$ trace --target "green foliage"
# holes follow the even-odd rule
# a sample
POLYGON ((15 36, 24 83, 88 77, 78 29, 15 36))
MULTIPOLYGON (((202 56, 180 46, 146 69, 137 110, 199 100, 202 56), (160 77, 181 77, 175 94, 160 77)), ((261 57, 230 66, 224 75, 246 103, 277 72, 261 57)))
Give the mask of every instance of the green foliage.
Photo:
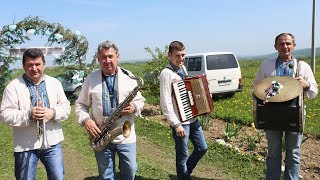
POLYGON ((132 63, 124 62, 126 63, 121 63, 118 65, 122 68, 126 69, 130 71, 136 76, 143 78, 144 76, 144 69, 146 65, 146 63, 144 62, 140 62, 132 63))
POLYGON ((210 127, 211 123, 211 119, 212 119, 210 115, 201 115, 203 116, 198 116, 198 119, 201 125, 203 130, 206 130, 210 127))
POLYGON ((13 71, 9 69, 10 64, 14 61, 12 57, 4 57, 0 55, 0 73, 1 71, 0 76, 0 97, 2 97, 2 94, 5 88, 5 86, 10 79, 11 81, 11 75, 13 72, 13 71), (2 61, 2 65, 1 63, 2 61))
POLYGON ((225 139, 226 142, 230 141, 232 137, 235 137, 235 139, 238 135, 242 127, 240 126, 242 125, 238 125, 234 123, 226 123, 225 127, 223 128, 223 132, 225 139))
POLYGON ((255 150, 257 146, 256 143, 256 138, 253 136, 249 136, 251 135, 247 136, 248 148, 248 150, 253 151, 255 150))
POLYGON ((145 48, 146 52, 150 54, 152 58, 152 60, 151 61, 147 61, 144 71, 144 75, 145 85, 144 89, 147 89, 146 94, 154 97, 153 102, 157 104, 159 104, 160 100, 160 83, 159 76, 161 72, 169 62, 167 55, 168 50, 168 46, 166 46, 164 51, 162 51, 158 48, 155 49, 154 53, 149 47, 145 48))

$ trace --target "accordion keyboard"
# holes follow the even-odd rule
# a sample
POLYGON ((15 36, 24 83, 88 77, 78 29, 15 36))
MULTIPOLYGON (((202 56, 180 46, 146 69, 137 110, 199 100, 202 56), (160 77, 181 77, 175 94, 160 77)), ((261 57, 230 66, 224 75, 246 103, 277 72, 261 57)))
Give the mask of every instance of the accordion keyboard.
POLYGON ((192 95, 190 98, 190 94, 191 92, 186 90, 185 84, 183 81, 179 81, 179 82, 173 84, 173 87, 174 93, 176 97, 177 107, 178 105, 180 116, 182 121, 185 121, 192 118, 193 116, 191 107, 192 101, 192 95))

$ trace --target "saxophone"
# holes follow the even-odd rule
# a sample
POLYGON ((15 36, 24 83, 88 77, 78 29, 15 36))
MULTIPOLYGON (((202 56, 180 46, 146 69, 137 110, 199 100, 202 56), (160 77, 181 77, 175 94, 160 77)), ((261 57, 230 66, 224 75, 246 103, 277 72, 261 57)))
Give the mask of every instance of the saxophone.
POLYGON ((134 99, 138 92, 142 87, 144 83, 143 79, 139 77, 129 76, 129 77, 138 81, 138 85, 134 88, 126 98, 111 115, 107 118, 100 124, 98 126, 101 131, 101 133, 96 138, 92 137, 90 140, 90 146, 96 151, 100 151, 115 138, 118 136, 122 134, 126 138, 130 135, 131 131, 131 124, 129 120, 125 119, 119 119, 122 117, 121 113, 124 108, 128 106, 133 99, 134 99))

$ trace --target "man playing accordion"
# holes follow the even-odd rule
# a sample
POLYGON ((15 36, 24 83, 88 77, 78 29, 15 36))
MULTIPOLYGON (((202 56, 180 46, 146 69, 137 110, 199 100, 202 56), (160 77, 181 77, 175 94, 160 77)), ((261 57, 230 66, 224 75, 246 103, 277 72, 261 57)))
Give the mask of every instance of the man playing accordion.
POLYGON ((163 113, 168 122, 172 129, 173 137, 175 142, 176 158, 176 168, 178 179, 186 180, 190 179, 190 175, 198 162, 203 156, 207 151, 207 145, 199 122, 197 118, 192 118, 185 121, 182 121, 179 115, 179 111, 176 103, 174 99, 172 84, 174 82, 185 78, 187 74, 186 67, 182 64, 184 63, 185 49, 184 45, 178 41, 173 41, 169 46, 168 57, 170 61, 168 65, 162 71, 160 75, 160 105, 163 113), (194 150, 189 157, 188 148, 188 140, 190 139, 194 147, 194 150))

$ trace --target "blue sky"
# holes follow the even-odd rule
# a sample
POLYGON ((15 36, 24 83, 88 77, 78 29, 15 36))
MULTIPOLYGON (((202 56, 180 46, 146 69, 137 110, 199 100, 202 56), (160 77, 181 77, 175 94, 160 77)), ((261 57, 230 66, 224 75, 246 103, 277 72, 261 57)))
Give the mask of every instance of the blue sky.
MULTIPOLYGON (((12 0, 1 2, 0 11, 0 27, 20 21, 29 16, 38 16, 43 20, 53 23, 59 23, 72 30, 78 30, 89 40, 89 50, 86 58, 90 61, 99 43, 106 40, 114 41, 119 47, 122 61, 142 59, 150 59, 150 55, 145 52, 144 48, 149 46, 152 50, 157 47, 162 49, 173 40, 180 40, 185 44, 187 53, 194 53, 208 51, 232 51, 238 56, 267 54, 275 52, 273 47, 275 35, 284 32, 292 32, 296 37, 297 49, 311 48, 312 6, 312 0, 266 0, 262 1, 246 0, 160 0, 77 0, 33 1, 12 0)), ((316 46, 320 47, 320 3, 318 0, 317 11, 316 46)), ((33 41, 20 45, 20 47, 31 46, 43 46, 43 42, 33 41)))

